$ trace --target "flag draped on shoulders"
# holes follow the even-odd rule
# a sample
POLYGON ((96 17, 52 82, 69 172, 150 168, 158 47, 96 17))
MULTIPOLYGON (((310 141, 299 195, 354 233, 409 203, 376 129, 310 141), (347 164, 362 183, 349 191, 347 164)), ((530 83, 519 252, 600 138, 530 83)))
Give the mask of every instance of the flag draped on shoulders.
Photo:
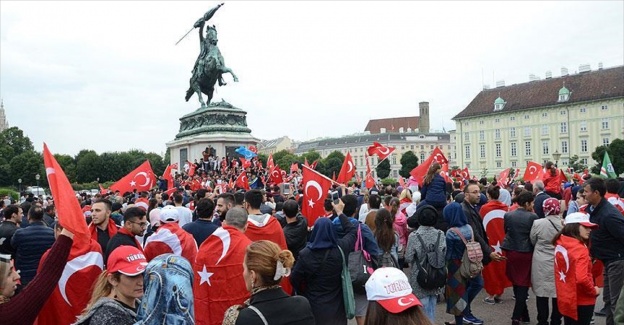
POLYGON ((247 246, 252 243, 245 234, 233 227, 225 225, 219 228, 201 244, 193 266, 194 280, 193 286, 194 296, 196 325, 221 325, 226 309, 233 305, 242 304, 249 296, 243 276, 243 263, 247 246))
MULTIPOLYGON (((480 213, 486 233, 488 237, 488 243, 496 253, 503 254, 500 247, 503 242, 505 236, 504 225, 504 215, 508 210, 507 205, 501 202, 495 200, 491 200, 481 207, 480 213)), ((506 260, 488 264, 483 268, 484 288, 489 295, 499 295, 503 293, 505 288, 513 286, 506 276, 506 260)))
POLYGON ((185 258, 190 261, 194 261, 198 251, 197 243, 192 235, 184 230, 176 223, 165 223, 159 227, 155 233, 148 237, 144 248, 145 256, 148 262, 157 256, 162 254, 171 253, 185 258))

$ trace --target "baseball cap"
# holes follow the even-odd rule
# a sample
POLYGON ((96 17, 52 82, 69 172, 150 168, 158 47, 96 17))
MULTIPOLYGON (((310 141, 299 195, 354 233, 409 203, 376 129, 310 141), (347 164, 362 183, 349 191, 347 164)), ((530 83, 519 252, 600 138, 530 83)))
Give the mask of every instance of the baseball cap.
POLYGON ((113 250, 108 258, 107 265, 107 269, 108 273, 112 273, 119 272, 128 276, 134 276, 143 273, 147 264, 144 254, 137 248, 133 246, 128 246, 124 245, 118 247, 113 250))
POLYGON ((567 224, 578 223, 586 227, 591 228, 596 228, 599 226, 598 225, 589 221, 589 215, 581 212, 576 212, 570 214, 566 216, 565 221, 566 226, 567 224))
POLYGON ((377 302, 390 313, 399 313, 414 306, 422 306, 422 304, 416 296, 412 292, 412 288, 409 283, 407 277, 403 271, 392 267, 383 267, 374 271, 368 280, 365 285, 367 296, 367 300, 377 302))
POLYGON ((560 208, 560 203, 558 199, 554 198, 549 198, 544 201, 542 205, 543 207, 543 211, 546 216, 555 215, 559 215, 561 209, 560 208))
POLYGON ((176 222, 179 220, 178 211, 176 207, 169 205, 164 207, 163 207, 160 212, 160 221, 164 223, 171 222, 176 222))

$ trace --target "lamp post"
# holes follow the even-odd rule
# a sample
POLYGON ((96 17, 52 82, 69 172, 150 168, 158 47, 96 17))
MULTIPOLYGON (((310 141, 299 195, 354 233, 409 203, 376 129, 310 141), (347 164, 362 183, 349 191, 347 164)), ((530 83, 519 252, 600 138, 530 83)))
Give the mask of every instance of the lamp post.
POLYGON ((555 167, 559 167, 556 165, 558 164, 558 160, 561 156, 561 153, 557 152, 559 151, 557 150, 552 154, 554 161, 555 159, 555 167))
POLYGON ((41 175, 37 174, 35 176, 37 183, 37 187, 39 187, 39 184, 40 176, 41 175))
POLYGON ((19 186, 19 190, 21 196, 22 189, 21 186, 22 180, 20 177, 18 180, 19 186))

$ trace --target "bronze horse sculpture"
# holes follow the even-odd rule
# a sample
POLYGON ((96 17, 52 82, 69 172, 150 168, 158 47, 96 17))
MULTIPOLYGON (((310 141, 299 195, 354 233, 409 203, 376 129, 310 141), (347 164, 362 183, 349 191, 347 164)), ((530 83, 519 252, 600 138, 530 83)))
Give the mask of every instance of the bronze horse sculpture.
POLYGON ((238 83, 238 79, 231 69, 225 66, 224 60, 217 45, 218 40, 215 26, 207 26, 205 38, 203 31, 205 24, 219 8, 221 4, 210 10, 194 24, 194 28, 199 28, 200 48, 200 53, 195 63, 190 81, 190 86, 186 93, 185 100, 188 102, 191 97, 196 93, 202 108, 211 102, 213 95, 216 82, 218 81, 220 86, 227 85, 222 76, 225 73, 230 73, 234 81, 238 83), (203 99, 202 93, 206 95, 208 99, 205 103, 203 99))

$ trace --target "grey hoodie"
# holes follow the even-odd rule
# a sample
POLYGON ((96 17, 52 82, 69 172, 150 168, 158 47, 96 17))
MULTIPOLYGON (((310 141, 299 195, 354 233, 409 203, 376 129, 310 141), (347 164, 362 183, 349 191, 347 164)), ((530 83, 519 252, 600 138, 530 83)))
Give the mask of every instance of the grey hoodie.
POLYGON ((95 325, 109 325, 113 324, 118 325, 133 325, 136 321, 136 312, 126 307, 119 302, 113 299, 107 297, 103 297, 96 302, 89 310, 86 315, 81 315, 74 325, 84 324, 95 325))

